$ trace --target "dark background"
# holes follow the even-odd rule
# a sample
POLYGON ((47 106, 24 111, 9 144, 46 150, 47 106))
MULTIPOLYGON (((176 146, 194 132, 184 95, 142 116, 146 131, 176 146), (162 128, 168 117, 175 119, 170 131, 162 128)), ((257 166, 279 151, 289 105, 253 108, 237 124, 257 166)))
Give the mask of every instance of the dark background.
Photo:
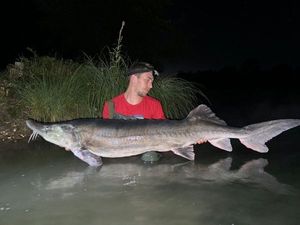
POLYGON ((126 22, 123 32, 123 54, 133 60, 149 61, 156 66, 160 72, 168 74, 177 74, 186 79, 197 82, 210 99, 213 107, 220 111, 230 107, 237 109, 241 112, 238 116, 243 117, 250 114, 253 120, 258 118, 299 117, 299 91, 297 79, 300 73, 299 55, 300 45, 300 2, 295 0, 277 0, 273 1, 243 0, 223 1, 219 0, 201 1, 155 0, 125 0, 121 1, 109 0, 12 0, 1 5, 1 45, 0 62, 1 70, 21 56, 29 56, 33 55, 25 48, 30 47, 39 55, 50 55, 77 60, 83 58, 84 53, 90 56, 101 54, 107 46, 112 48, 116 45, 122 21, 126 22), (262 109, 267 115, 254 115, 262 109), (280 108, 280 114, 272 113, 280 108))
POLYGON ((217 0, 205 1, 188 1, 184 2, 177 0, 125 0, 121 1, 111 0, 12 0, 1 6, 1 50, 1 67, 11 62, 21 54, 26 53, 26 47, 30 47, 39 54, 56 54, 69 58, 74 58, 82 56, 82 52, 92 55, 100 53, 106 45, 111 47, 117 42, 118 34, 122 21, 127 22, 123 31, 123 52, 127 54, 133 59, 148 60, 165 70, 176 72, 180 70, 190 71, 212 69, 220 69, 226 66, 244 66, 249 63, 255 64, 263 69, 268 69, 276 65, 287 65, 293 68, 299 68, 300 11, 300 2, 295 0, 275 1, 242 0, 226 1, 217 0))

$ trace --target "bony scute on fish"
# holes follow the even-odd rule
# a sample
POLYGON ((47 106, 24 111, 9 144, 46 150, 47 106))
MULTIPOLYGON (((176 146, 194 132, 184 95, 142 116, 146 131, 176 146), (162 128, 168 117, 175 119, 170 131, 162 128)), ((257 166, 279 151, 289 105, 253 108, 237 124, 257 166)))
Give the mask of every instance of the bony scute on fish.
POLYGON ((265 143, 274 137, 287 130, 300 125, 300 119, 287 119, 275 120, 253 124, 240 128, 227 126, 226 122, 217 117, 210 108, 202 104, 190 112, 188 116, 182 120, 128 120, 116 119, 112 120, 92 119, 77 119, 53 123, 43 123, 29 119, 25 122, 33 132, 29 140, 34 139, 39 135, 47 141, 72 151, 74 155, 87 163, 91 166, 98 166, 102 165, 101 157, 117 158, 136 155, 151 151, 163 152, 170 151, 182 157, 193 160, 195 156, 193 146, 198 140, 205 140, 216 147, 228 151, 232 151, 232 147, 230 141, 231 138, 239 139, 242 144, 255 151, 263 153, 269 150, 265 143))

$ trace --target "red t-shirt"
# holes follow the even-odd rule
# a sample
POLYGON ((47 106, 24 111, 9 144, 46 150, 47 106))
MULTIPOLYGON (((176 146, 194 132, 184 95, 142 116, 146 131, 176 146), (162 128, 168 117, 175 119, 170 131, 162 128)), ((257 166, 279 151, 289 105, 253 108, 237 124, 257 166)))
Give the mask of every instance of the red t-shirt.
MULTIPOLYGON (((154 98, 149 96, 145 96, 141 102, 135 105, 130 105, 125 98, 124 93, 122 93, 122 94, 113 98, 112 100, 114 104, 114 109, 116 113, 121 114, 125 116, 134 116, 139 118, 150 119, 165 119, 165 117, 161 104, 158 100, 154 98)), ((109 111, 108 104, 109 103, 105 102, 102 114, 103 119, 108 119, 109 117, 109 111)))

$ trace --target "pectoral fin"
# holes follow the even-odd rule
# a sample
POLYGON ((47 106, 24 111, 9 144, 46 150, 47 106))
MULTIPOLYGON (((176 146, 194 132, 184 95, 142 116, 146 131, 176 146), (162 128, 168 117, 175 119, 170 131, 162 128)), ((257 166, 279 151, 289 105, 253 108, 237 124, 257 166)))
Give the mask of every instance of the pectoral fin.
POLYGON ((100 156, 96 155, 92 153, 88 150, 84 149, 71 149, 72 153, 77 157, 91 166, 96 167, 101 166, 103 164, 100 156))
POLYGON ((175 154, 185 158, 189 160, 194 160, 195 156, 193 147, 192 145, 190 146, 184 147, 182 148, 172 149, 172 152, 175 154))

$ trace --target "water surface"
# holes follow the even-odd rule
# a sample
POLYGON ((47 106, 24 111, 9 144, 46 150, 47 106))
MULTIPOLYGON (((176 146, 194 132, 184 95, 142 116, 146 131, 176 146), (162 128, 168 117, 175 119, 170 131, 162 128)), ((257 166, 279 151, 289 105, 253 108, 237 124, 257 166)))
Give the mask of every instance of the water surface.
POLYGON ((190 162, 171 153, 166 153, 158 163, 152 164, 146 164, 141 161, 140 156, 117 159, 104 159, 104 165, 99 169, 92 168, 61 148, 40 139, 32 143, 1 145, 0 164, 0 224, 43 224, 47 225, 58 224, 70 225, 95 224, 153 224, 175 225, 188 224, 226 225, 239 224, 269 224, 278 225, 299 224, 300 218, 299 212, 300 202, 300 168, 299 129, 294 129, 272 141, 268 145, 272 151, 267 154, 255 153, 243 147, 240 143, 233 141, 234 152, 228 153, 219 150, 208 144, 197 146, 195 162, 190 162))

